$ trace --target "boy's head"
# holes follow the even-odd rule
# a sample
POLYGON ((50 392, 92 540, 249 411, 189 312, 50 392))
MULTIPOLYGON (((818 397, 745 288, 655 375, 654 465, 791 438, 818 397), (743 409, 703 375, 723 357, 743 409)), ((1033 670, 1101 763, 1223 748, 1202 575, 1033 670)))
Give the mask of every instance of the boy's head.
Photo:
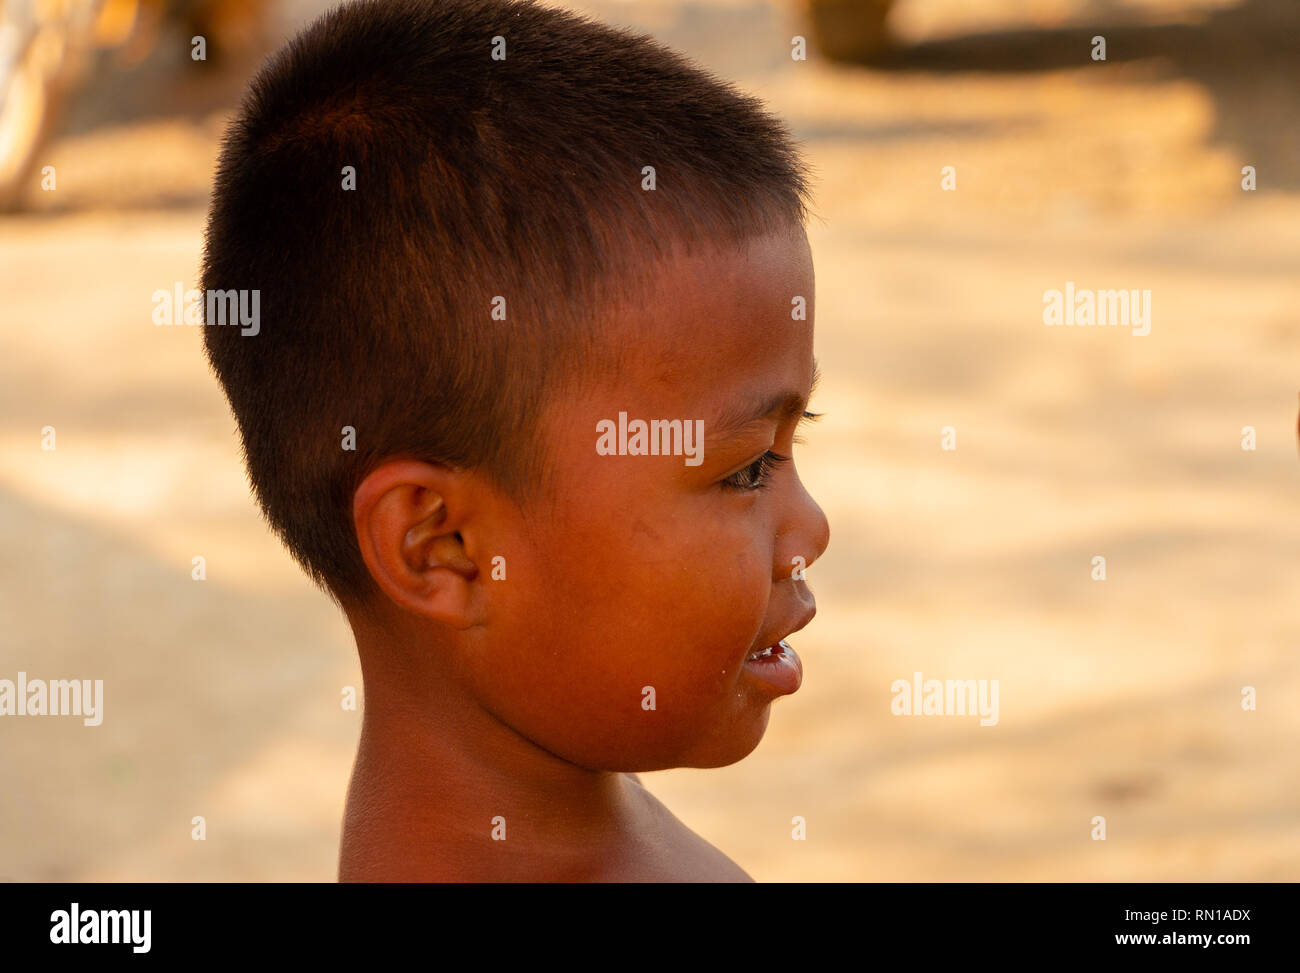
POLYGON ((441 679, 546 751, 590 768, 632 770, 731 763, 756 746, 787 670, 744 659, 809 620, 812 600, 796 569, 817 559, 827 543, 826 522, 786 458, 813 384, 813 266, 804 235, 806 172, 784 128, 752 101, 649 40, 546 7, 509 0, 371 0, 336 8, 299 36, 261 71, 223 148, 204 253, 203 290, 258 290, 260 328, 205 327, 206 349, 238 419, 252 483, 270 522, 308 572, 344 605, 361 641, 381 631, 386 661, 366 666, 368 709, 441 679), (638 455, 635 420, 675 422, 656 427, 677 455, 638 455))

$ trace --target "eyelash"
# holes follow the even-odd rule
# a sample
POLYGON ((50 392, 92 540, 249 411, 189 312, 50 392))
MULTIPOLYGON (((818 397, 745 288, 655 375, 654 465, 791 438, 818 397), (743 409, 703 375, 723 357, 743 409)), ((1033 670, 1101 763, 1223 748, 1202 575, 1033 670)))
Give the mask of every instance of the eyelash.
MULTIPOLYGON (((748 466, 722 481, 722 485, 726 488, 740 492, 750 492, 763 489, 768 486, 768 479, 773 472, 783 464, 790 461, 791 457, 778 454, 769 449, 760 457, 748 466)), ((820 418, 823 414, 805 411, 799 422, 812 421, 820 418)), ((803 439, 797 436, 792 440, 796 443, 803 443, 803 439)))
POLYGON ((765 488, 767 479, 774 470, 783 463, 788 461, 790 457, 780 455, 768 450, 753 463, 722 481, 724 487, 741 492, 749 492, 765 488))

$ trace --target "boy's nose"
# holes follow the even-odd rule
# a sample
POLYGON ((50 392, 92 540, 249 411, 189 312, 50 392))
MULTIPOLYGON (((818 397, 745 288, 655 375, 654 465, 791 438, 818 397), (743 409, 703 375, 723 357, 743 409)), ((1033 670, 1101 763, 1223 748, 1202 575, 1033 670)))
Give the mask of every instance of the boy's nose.
POLYGON ((811 508, 809 516, 811 540, 813 553, 808 560, 810 565, 823 554, 829 545, 830 531, 828 520, 819 504, 808 495, 807 504, 811 508))
POLYGON ((777 577, 789 578, 792 558, 799 557, 804 568, 810 567, 827 549, 830 537, 829 523, 822 509, 800 483, 792 522, 787 525, 785 543, 777 545, 778 549, 777 577))

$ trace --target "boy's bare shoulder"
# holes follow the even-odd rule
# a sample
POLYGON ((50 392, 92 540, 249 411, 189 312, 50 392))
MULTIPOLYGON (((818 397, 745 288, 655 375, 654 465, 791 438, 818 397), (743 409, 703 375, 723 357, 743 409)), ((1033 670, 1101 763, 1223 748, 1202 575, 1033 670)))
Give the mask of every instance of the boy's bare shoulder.
POLYGON ((633 861, 621 863, 612 869, 607 880, 629 882, 699 882, 752 883, 754 879, 722 852, 684 824, 660 801, 643 786, 637 774, 628 774, 636 786, 642 801, 643 828, 637 838, 637 851, 633 861))

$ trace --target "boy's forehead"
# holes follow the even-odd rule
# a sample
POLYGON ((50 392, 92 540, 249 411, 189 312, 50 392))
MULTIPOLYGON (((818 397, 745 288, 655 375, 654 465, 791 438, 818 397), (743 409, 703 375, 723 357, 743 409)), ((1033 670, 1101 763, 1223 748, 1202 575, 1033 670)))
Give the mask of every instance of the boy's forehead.
POLYGON ((797 351, 806 344, 810 356, 813 315, 813 264, 805 236, 799 231, 753 238, 741 247, 712 250, 672 260, 658 274, 655 296, 640 305, 625 306, 613 316, 614 340, 624 343, 628 368, 622 378, 679 388, 699 381, 716 389, 729 375, 757 371, 790 373, 798 370, 797 351), (801 304, 806 313, 795 313, 801 304))

